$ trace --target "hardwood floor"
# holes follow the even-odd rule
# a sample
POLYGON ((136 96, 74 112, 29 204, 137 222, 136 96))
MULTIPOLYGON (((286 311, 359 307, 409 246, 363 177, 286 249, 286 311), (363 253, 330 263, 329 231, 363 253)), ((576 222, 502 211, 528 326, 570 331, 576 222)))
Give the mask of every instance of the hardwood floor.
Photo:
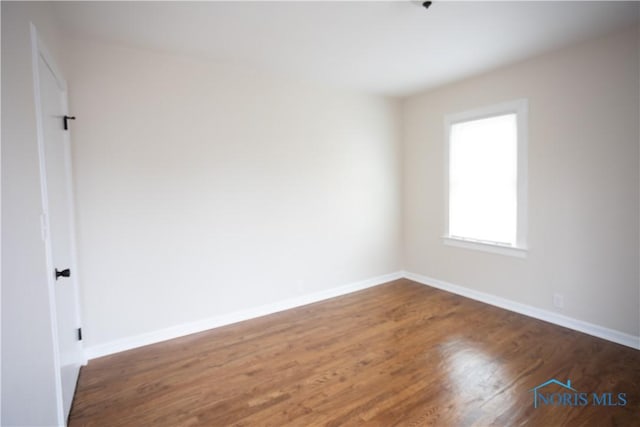
MULTIPOLYGON (((560 426, 640 426, 640 351, 638 351, 402 279, 360 292, 257 319, 93 360, 82 369, 70 420, 70 426, 344 426, 355 425, 378 426, 560 426), (587 394, 588 405, 575 407, 542 405, 535 409, 533 388, 553 378, 587 394), (618 393, 626 393, 626 406, 593 406, 592 393, 613 393, 611 403, 619 402, 618 393)), ((547 393, 568 391, 553 383, 541 390, 547 393)))

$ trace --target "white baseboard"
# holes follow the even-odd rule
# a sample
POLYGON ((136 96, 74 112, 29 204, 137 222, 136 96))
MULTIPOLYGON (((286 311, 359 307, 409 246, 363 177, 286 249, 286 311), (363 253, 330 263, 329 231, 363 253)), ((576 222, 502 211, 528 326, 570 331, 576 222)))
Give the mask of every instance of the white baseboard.
POLYGON ((433 278, 409 272, 396 272, 361 281, 269 304, 170 327, 85 348, 85 356, 88 360, 196 333, 246 320, 252 319, 358 291, 402 278, 406 278, 415 282, 443 290, 527 316, 551 323, 640 350, 640 337, 604 327, 510 300, 433 278))
POLYGON ((399 279, 403 277, 402 272, 396 272, 361 281, 285 300, 252 308, 221 315, 193 322, 178 325, 167 328, 92 346, 85 348, 85 357, 89 360, 131 349, 172 339, 222 326, 267 315, 354 292, 399 279))
POLYGON ((405 271, 402 275, 406 278, 424 285, 430 286, 511 311, 584 333, 633 348, 640 350, 640 336, 636 336, 562 315, 546 310, 538 308, 496 296, 457 285, 433 278, 405 271))

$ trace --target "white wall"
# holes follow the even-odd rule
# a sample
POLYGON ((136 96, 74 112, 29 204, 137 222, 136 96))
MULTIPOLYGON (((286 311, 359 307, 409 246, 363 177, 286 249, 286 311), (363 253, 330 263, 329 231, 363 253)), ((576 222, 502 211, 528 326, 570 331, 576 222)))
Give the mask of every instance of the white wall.
POLYGON ((280 79, 234 67, 146 51, 70 40, 67 47, 70 88, 70 109, 79 118, 73 124, 73 155, 77 202, 78 242, 85 343, 89 347, 330 288, 400 270, 400 185, 397 103, 391 100, 280 79))
POLYGON ((564 315, 637 336, 640 332, 639 257, 639 56, 638 26, 611 36, 569 48, 408 98, 403 103, 404 167, 404 266, 406 270, 543 309, 558 311, 552 304, 552 293, 564 294, 564 315), (443 118, 445 114, 458 112, 519 98, 529 98, 529 255, 525 260, 442 245, 444 223, 443 118))
POLYGON ((55 57, 59 58, 61 43, 54 24, 49 18, 49 5, 34 3, 2 2, 2 131, 2 360, 2 415, 0 424, 4 426, 21 425, 55 425, 58 421, 55 394, 55 372, 44 244, 40 234, 40 215, 42 211, 35 118, 29 21, 33 21, 46 45, 55 57))

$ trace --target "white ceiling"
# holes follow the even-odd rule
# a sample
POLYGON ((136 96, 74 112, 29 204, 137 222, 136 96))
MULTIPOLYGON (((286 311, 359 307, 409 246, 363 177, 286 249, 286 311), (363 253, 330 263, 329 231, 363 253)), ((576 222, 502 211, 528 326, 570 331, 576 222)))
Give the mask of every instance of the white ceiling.
POLYGON ((426 11, 419 2, 402 1, 386 2, 264 2, 61 2, 51 6, 69 37, 96 40, 235 63, 288 76, 389 95, 403 95, 449 82, 613 31, 638 21, 640 2, 436 2, 426 11))

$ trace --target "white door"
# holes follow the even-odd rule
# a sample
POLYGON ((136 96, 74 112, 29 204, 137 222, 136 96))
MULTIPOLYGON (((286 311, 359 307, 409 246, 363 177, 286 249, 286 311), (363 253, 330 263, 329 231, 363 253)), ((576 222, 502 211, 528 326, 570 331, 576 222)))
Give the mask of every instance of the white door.
POLYGON ((63 420, 68 418, 72 402, 80 367, 84 360, 79 328, 78 297, 74 255, 73 206, 71 190, 71 176, 69 130, 64 129, 64 118, 67 113, 66 89, 63 81, 55 71, 55 65, 50 64, 51 60, 39 48, 37 68, 39 90, 41 145, 41 163, 43 178, 45 236, 48 246, 53 303, 55 315, 52 320, 54 333, 57 337, 57 345, 59 354, 60 382, 63 420))

